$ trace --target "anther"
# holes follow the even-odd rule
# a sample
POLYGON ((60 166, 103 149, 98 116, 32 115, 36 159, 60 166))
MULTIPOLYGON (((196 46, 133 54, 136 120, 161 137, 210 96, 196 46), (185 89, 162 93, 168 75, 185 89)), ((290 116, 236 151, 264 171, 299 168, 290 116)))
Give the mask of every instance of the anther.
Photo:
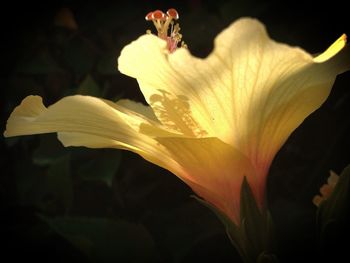
MULTIPOLYGON (((179 32, 180 30, 179 24, 175 24, 173 21, 179 19, 179 15, 176 9, 171 8, 167 10, 166 14, 160 10, 156 10, 148 13, 144 18, 148 21, 152 21, 157 30, 158 37, 166 41, 168 49, 171 53, 176 50, 181 40, 182 36, 179 32)), ((182 44, 180 45, 183 47, 186 45, 182 44)), ((151 31, 147 31, 148 34, 151 31)))
POLYGON ((153 20, 153 12, 149 12, 145 17, 146 22, 147 21, 149 21, 153 20))
POLYGON ((152 13, 152 18, 156 20, 166 21, 164 20, 166 20, 166 16, 162 11, 158 10, 157 10, 153 12, 152 13))
POLYGON ((169 9, 168 8, 167 14, 169 17, 175 20, 179 19, 179 16, 177 10, 173 8, 169 9))

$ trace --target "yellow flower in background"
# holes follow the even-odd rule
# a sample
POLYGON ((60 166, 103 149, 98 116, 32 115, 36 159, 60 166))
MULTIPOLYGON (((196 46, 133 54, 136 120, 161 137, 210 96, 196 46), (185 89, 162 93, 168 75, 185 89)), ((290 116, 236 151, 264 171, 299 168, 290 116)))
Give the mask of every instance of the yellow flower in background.
MULTIPOLYGON (((316 58, 301 49, 276 42, 270 39, 263 25, 255 19, 243 18, 233 23, 216 37, 214 50, 206 59, 193 57, 186 47, 176 47, 181 38, 178 25, 168 38, 165 33, 172 24, 161 15, 153 13, 149 17, 157 26, 159 37, 149 34, 143 35, 123 49, 118 60, 118 69, 123 73, 136 79, 149 106, 127 100, 115 102, 93 97, 77 95, 66 97, 48 107, 44 106, 40 96, 28 96, 13 112, 8 120, 5 133, 6 137, 22 135, 57 132, 59 140, 66 146, 83 146, 93 148, 115 148, 133 151, 147 160, 172 172, 192 188, 194 192, 227 215, 235 224, 239 226, 240 202, 240 189, 245 175, 260 209, 264 209, 266 176, 274 156, 289 136, 307 116, 321 106, 328 96, 337 75, 350 68, 350 59, 344 34, 330 48, 316 58)), ((177 18, 172 10, 168 17, 177 18)))
POLYGON ((327 183, 322 185, 322 186, 320 189, 320 194, 322 195, 315 195, 312 200, 313 204, 319 207, 321 203, 329 198, 333 192, 339 180, 339 175, 338 175, 333 171, 331 169, 330 174, 330 175, 327 180, 327 183))

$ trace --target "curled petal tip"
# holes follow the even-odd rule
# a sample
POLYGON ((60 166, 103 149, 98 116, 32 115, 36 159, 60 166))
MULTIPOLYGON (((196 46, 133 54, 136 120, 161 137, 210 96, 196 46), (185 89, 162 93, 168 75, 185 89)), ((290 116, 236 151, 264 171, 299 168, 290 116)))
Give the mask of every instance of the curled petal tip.
POLYGON ((325 62, 334 56, 346 46, 347 39, 347 35, 346 34, 342 34, 326 51, 314 58, 314 62, 319 63, 325 62))
POLYGON ((345 34, 344 33, 341 37, 341 38, 346 44, 347 40, 347 35, 345 34))

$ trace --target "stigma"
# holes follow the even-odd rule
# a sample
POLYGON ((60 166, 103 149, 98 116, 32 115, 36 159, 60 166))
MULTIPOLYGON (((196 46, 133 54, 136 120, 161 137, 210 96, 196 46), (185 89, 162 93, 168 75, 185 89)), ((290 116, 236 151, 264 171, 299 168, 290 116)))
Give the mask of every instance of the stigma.
MULTIPOLYGON (((152 21, 157 31, 158 37, 166 41, 167 43, 167 48, 170 53, 174 52, 177 48, 183 36, 179 33, 180 29, 179 24, 174 22, 179 19, 178 12, 173 8, 167 10, 166 14, 160 10, 156 10, 148 13, 144 18, 148 21, 152 21)), ((181 45, 183 47, 187 47, 182 40, 181 45)), ((147 34, 151 32, 150 30, 147 30, 147 34)))

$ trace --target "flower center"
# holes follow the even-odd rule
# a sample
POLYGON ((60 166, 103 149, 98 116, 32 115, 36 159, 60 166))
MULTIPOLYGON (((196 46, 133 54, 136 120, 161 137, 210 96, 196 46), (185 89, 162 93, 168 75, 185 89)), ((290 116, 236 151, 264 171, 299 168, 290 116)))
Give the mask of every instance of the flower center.
MULTIPOLYGON (((179 24, 174 24, 174 21, 179 19, 178 12, 174 8, 170 8, 166 14, 159 10, 156 10, 148 13, 144 18, 148 21, 152 21, 158 33, 158 37, 166 41, 168 50, 172 53, 176 50, 181 40, 182 36, 179 32, 180 30, 179 24)), ((187 47, 182 40, 181 45, 183 47, 187 47)), ((151 33, 151 31, 147 29, 147 33, 151 33)))

